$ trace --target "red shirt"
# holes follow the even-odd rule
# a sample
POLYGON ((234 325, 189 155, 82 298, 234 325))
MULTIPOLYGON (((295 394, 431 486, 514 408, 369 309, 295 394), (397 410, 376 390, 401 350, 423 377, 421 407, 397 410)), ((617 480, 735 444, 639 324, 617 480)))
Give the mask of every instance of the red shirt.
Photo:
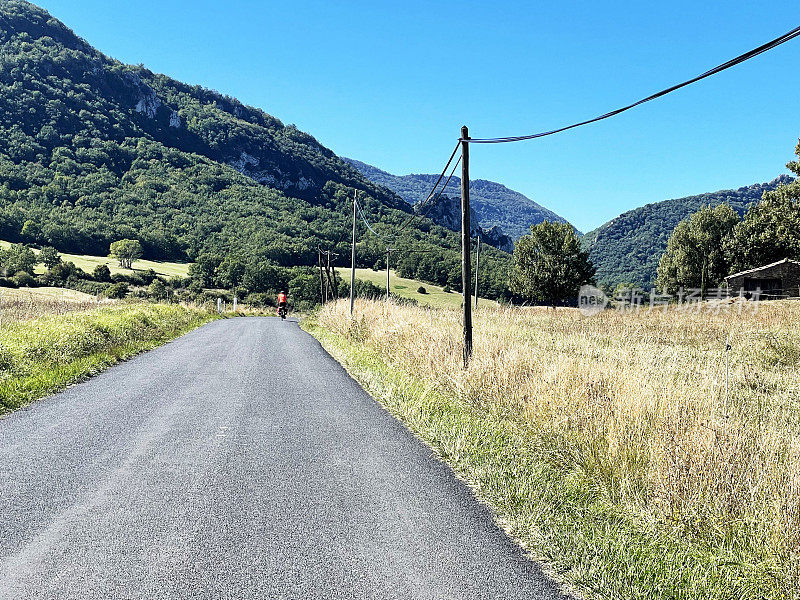
POLYGON ((278 295, 278 303, 288 303, 287 301, 287 297, 285 294, 281 293, 279 294, 278 295))

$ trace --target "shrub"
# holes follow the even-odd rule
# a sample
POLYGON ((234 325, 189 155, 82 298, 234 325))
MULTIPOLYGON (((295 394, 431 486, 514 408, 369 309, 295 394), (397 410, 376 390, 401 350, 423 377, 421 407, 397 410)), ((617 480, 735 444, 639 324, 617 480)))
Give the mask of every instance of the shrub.
POLYGON ((167 279, 166 285, 171 288, 176 290, 185 288, 192 281, 188 278, 184 278, 178 275, 174 275, 167 279))
POLYGON ((245 303, 253 306, 264 307, 274 306, 275 302, 272 295, 262 292, 255 292, 247 295, 244 299, 245 303))
POLYGON ((156 300, 164 300, 171 296, 163 282, 159 279, 154 279, 148 288, 148 293, 150 297, 156 300))
POLYGON ((127 283, 134 286, 144 286, 149 285, 150 281, 148 279, 146 274, 141 272, 135 272, 130 274, 118 273, 114 273, 111 277, 111 281, 114 283, 127 283))
POLYGON ((104 291, 104 295, 109 298, 114 299, 121 299, 125 297, 128 293, 128 284, 124 282, 118 282, 110 286, 104 291))
POLYGON ((71 278, 78 278, 84 273, 72 262, 58 262, 49 269, 43 278, 47 285, 61 286, 71 278))
POLYGON ((419 286, 417 290, 418 293, 421 294, 427 294, 427 291, 425 287, 423 286, 419 286))
POLYGON ((376 285, 370 281, 358 280, 357 278, 355 286, 355 294, 357 297, 371 299, 382 299, 385 295, 385 291, 383 288, 376 285))
POLYGON ((142 285, 149 285, 159 278, 157 274, 152 268, 145 271, 138 273, 138 274, 142 281, 142 285))
POLYGON ((18 271, 13 277, 14 283, 19 287, 32 287, 36 286, 37 282, 35 278, 29 273, 25 271, 18 271))
POLYGON ((95 267, 92 273, 92 278, 99 282, 111 282, 111 275, 110 268, 104 264, 100 264, 95 267))
POLYGON ((443 288, 443 292, 446 293, 451 293, 452 291, 452 290, 449 285, 447 285, 443 288))
POLYGON ((66 287, 89 294, 97 296, 101 295, 105 295, 105 291, 110 287, 109 283, 79 279, 75 278, 70 278, 66 283, 66 287))

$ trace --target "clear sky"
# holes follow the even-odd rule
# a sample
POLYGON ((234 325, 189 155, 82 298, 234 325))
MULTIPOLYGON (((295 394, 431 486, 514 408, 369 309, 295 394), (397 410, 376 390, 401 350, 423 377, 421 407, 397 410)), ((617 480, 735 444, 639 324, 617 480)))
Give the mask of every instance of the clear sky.
MULTIPOLYGON (((537 1, 502 2, 446 1, 363 2, 239 0, 138 0, 129 3, 104 0, 38 0, 41 5, 103 52, 127 63, 142 63, 152 70, 234 96, 308 132, 338 154, 355 158, 396 174, 440 172, 465 123, 474 137, 517 135, 550 129, 606 112, 702 72, 800 25, 798 0, 671 1, 667 2, 537 1)), ((538 141, 472 147, 471 177, 500 181, 564 216, 585 232, 627 210, 654 201, 768 181, 784 171, 800 135, 800 88, 798 84, 799 38, 740 66, 609 120, 538 141)))

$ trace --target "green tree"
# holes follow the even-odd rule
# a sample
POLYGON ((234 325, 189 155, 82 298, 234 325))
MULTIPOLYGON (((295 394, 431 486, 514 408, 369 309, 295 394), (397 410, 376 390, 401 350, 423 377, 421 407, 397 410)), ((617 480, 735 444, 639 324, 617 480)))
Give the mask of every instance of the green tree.
POLYGON ((154 279, 148 288, 148 293, 150 297, 156 300, 164 300, 168 298, 168 294, 167 289, 163 282, 159 279, 154 279))
POLYGON ((319 281, 318 276, 313 269, 307 269, 294 276, 289 283, 288 290, 289 302, 294 308, 302 310, 307 310, 313 307, 316 303, 319 296, 319 281))
POLYGON ((676 226, 667 243, 667 247, 659 262, 657 274, 656 286, 668 293, 673 293, 679 288, 699 288, 704 296, 708 285, 718 285, 730 271, 730 264, 723 247, 739 220, 738 214, 727 204, 722 204, 715 207, 704 207, 676 226))
MULTIPOLYGON (((796 179, 792 182, 782 185, 773 191, 765 192, 761 201, 750 207, 743 219, 734 229, 733 233, 726 246, 726 251, 733 269, 737 271, 760 266, 781 260, 785 258, 800 259, 800 179, 796 179)), ((800 177, 800 160, 787 163, 788 169, 800 177)), ((800 142, 794 151, 800 157, 800 142)))
POLYGON ((31 220, 26 220, 20 232, 20 236, 25 240, 29 242, 36 242, 41 235, 41 231, 37 223, 31 220))
POLYGON ((595 270, 588 257, 588 253, 582 249, 579 241, 573 229, 569 224, 544 221, 540 224, 531 226, 531 234, 520 238, 514 250, 514 260, 509 279, 509 287, 511 291, 531 302, 547 304, 553 306, 560 303, 576 301, 581 284, 592 282, 595 270))
POLYGON ((142 256, 143 250, 141 243, 137 240, 129 239, 124 239, 112 243, 110 247, 110 256, 118 261, 120 267, 130 269, 132 268, 132 263, 142 256))
POLYGON ((246 271, 247 266, 245 261, 241 256, 235 255, 229 255, 222 261, 217 270, 217 278, 219 282, 224 288, 231 289, 238 287, 241 283, 246 271))
POLYGON ((128 284, 124 282, 119 282, 111 285, 105 290, 104 295, 109 298, 114 299, 121 299, 125 297, 128 293, 128 284))
POLYGON ((29 272, 23 271, 19 271, 14 275, 12 279, 15 284, 19 287, 34 287, 36 284, 36 280, 29 272))
POLYGON ((251 292, 262 292, 274 291, 288 287, 286 278, 279 268, 267 262, 252 262, 246 268, 241 284, 251 292))
POLYGON ((4 272, 8 275, 12 275, 22 271, 29 273, 33 273, 34 268, 38 261, 33 251, 28 247, 22 244, 12 244, 9 249, 0 252, 0 263, 4 272))
POLYGON ((217 270, 222 262, 222 257, 215 254, 201 254, 189 268, 189 276, 200 283, 201 287, 213 287, 216 282, 217 270))
POLYGON ((111 282, 111 275, 110 268, 105 264, 99 264, 93 269, 92 274, 93 279, 99 282, 111 282))
POLYGON ((67 284, 68 280, 72 279, 76 279, 80 277, 82 272, 73 262, 69 261, 66 262, 60 261, 48 270, 44 277, 44 278, 48 285, 63 286, 67 284))
POLYGON ((45 266, 49 270, 61 262, 61 258, 57 250, 50 246, 46 246, 40 252, 38 258, 39 262, 45 266))

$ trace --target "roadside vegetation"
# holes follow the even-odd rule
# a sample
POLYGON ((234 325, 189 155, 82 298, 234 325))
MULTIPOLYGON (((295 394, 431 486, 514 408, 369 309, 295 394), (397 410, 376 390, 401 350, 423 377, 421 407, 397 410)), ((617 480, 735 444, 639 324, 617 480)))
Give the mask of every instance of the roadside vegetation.
POLYGON ((759 311, 647 311, 624 313, 610 310, 590 318, 574 310, 485 308, 475 313, 475 355, 467 371, 462 368, 459 312, 359 301, 355 319, 349 319, 347 302, 327 304, 308 327, 366 388, 450 463, 494 510, 500 524, 535 556, 545 558, 563 581, 597 598, 800 599, 800 302, 760 303, 759 311), (730 341, 727 385, 725 348, 730 341))
POLYGON ((40 397, 52 393, 134 355, 157 346, 215 318, 216 314, 207 310, 176 304, 137 303, 100 305, 96 302, 69 302, 55 298, 35 300, 22 298, 16 302, 2 301, 2 325, 0 329, 0 414, 12 411, 40 397))
POLYGON ((61 288, 44 287, 23 289, 0 288, 0 326, 6 324, 54 314, 63 314, 95 308, 99 307, 99 301, 94 297, 84 293, 61 288))

